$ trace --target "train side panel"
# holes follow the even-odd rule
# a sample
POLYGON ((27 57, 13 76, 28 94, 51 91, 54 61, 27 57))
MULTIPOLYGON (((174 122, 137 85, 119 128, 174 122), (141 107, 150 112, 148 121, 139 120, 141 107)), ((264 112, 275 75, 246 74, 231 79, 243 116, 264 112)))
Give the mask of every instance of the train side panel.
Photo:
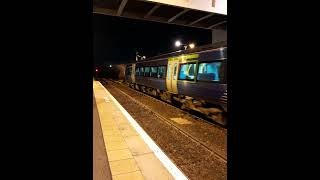
MULTIPOLYGON (((165 77, 163 78, 152 77, 138 76, 136 74, 135 79, 135 83, 146 86, 159 89, 160 90, 164 91, 166 90, 165 77)), ((148 66, 150 67, 153 66, 166 66, 167 64, 167 59, 163 59, 161 60, 149 62, 145 62, 141 63, 138 62, 136 65, 136 69, 137 68, 148 66)))
POLYGON ((137 84, 146 86, 159 89, 160 90, 164 90, 162 91, 166 90, 166 88, 165 79, 160 78, 146 77, 142 77, 136 76, 136 82, 137 84))

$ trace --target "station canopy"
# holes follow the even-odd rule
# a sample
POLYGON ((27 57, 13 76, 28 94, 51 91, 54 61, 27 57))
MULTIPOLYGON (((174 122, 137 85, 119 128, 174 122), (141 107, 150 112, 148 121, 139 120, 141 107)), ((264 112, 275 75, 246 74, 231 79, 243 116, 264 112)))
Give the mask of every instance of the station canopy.
POLYGON ((98 14, 103 14, 113 16, 123 17, 164 23, 185 26, 200 28, 205 29, 217 29, 226 30, 227 26, 227 14, 226 10, 227 6, 226 0, 93 0, 93 13, 98 14))

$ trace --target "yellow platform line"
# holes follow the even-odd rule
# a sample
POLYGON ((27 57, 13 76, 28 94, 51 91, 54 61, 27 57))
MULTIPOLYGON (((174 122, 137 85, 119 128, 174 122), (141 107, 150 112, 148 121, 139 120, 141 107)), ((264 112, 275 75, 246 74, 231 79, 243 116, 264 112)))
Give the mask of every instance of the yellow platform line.
POLYGON ((102 131, 104 141, 106 149, 106 154, 107 154, 112 177, 115 180, 145 180, 127 145, 119 128, 115 122, 112 115, 115 110, 115 106, 108 98, 103 88, 97 81, 94 81, 93 88, 100 120, 102 131))
POLYGON ((160 172, 156 177, 156 179, 176 179, 187 180, 187 178, 172 162, 162 151, 139 125, 108 91, 103 86, 100 82, 93 81, 94 93, 96 99, 98 112, 99 112, 101 125, 102 129, 111 171, 114 179, 144 179, 138 166, 141 166, 143 171, 143 175, 148 177, 150 179, 154 179, 154 176, 147 175, 150 170, 146 165, 145 161, 154 165, 160 172), (140 142, 139 138, 135 140, 133 139, 138 136, 141 137, 142 146, 146 146, 148 150, 142 148, 142 150, 137 147, 140 142), (139 152, 138 156, 134 150, 140 151, 139 152), (125 118, 119 116, 121 113, 125 118), (132 143, 134 147, 132 149, 132 143), (131 144, 129 143, 131 139, 131 144), (131 146, 129 150, 129 146, 131 146))

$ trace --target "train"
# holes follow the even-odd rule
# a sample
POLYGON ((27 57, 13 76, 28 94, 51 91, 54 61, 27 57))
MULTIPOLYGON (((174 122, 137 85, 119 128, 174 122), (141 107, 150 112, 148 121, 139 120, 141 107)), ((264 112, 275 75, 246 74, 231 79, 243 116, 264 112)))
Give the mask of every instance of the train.
POLYGON ((211 120, 224 126, 227 126, 227 42, 221 42, 214 44, 200 47, 192 49, 182 50, 176 52, 165 54, 126 64, 125 75, 125 81, 129 87, 158 98, 169 103, 178 104, 181 109, 190 110, 201 113, 202 114, 211 120))

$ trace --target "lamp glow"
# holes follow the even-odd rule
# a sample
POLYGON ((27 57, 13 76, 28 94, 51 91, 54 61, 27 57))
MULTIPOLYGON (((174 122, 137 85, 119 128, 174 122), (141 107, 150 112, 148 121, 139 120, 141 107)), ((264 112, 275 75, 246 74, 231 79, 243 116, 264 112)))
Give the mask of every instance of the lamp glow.
POLYGON ((177 47, 181 46, 181 42, 180 41, 176 41, 175 44, 176 48, 177 47))

